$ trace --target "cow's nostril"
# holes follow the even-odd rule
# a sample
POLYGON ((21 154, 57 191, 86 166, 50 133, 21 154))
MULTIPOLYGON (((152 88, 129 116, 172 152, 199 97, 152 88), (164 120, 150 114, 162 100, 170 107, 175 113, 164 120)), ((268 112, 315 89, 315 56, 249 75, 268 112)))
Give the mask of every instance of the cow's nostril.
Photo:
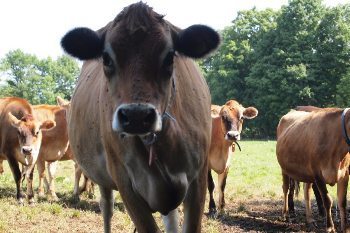
POLYGON ((146 126, 153 124, 156 118, 156 113, 154 109, 149 109, 151 110, 148 110, 144 118, 143 123, 146 126))
POLYGON ((32 148, 22 148, 23 155, 24 154, 26 155, 31 154, 32 150, 32 148))
POLYGON ((127 109, 120 109, 118 113, 118 118, 120 123, 121 121, 122 125, 126 126, 130 124, 130 121, 127 115, 127 109))

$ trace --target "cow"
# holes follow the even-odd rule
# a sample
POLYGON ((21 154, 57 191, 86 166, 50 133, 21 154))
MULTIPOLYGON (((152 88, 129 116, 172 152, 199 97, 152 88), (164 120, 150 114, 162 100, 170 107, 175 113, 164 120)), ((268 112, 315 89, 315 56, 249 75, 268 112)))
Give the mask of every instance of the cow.
POLYGON ((23 175, 26 177, 27 183, 27 195, 29 204, 33 204, 35 201, 32 187, 33 177, 33 168, 37 160, 42 140, 42 132, 55 128, 55 122, 50 120, 44 121, 37 120, 34 116, 32 107, 27 100, 16 97, 9 97, 5 98, 0 98, 0 152, 2 160, 6 159, 8 162, 12 172, 16 185, 17 194, 16 195, 18 203, 23 205, 24 201, 25 195, 21 190, 21 179, 23 175), (19 168, 19 163, 24 164, 22 173, 19 168))
POLYGON ((332 220, 331 213, 332 200, 327 191, 326 184, 337 185, 338 204, 340 212, 342 231, 346 231, 347 227, 346 212, 346 193, 349 176, 349 171, 348 169, 350 161, 349 147, 350 141, 346 135, 350 127, 350 119, 347 113, 347 109, 333 108, 329 108, 319 111, 306 112, 304 111, 292 111, 288 113, 281 118, 277 128, 277 140, 276 149, 277 159, 281 167, 283 182, 284 204, 282 214, 286 219, 288 216, 288 195, 290 178, 297 181, 306 183, 304 190, 306 209, 306 220, 308 224, 313 223, 310 200, 311 183, 315 183, 321 195, 326 214, 326 224, 327 232, 335 232, 334 224, 332 220))
MULTIPOLYGON (((294 194, 298 195, 300 187, 299 186, 299 182, 297 182, 292 179, 290 179, 289 184, 288 205, 289 209, 289 213, 293 214, 295 213, 294 204, 294 194)), ((318 209, 318 211, 321 216, 325 216, 325 213, 323 205, 321 196, 316 185, 312 183, 312 188, 314 193, 318 209)), ((306 106, 298 106, 294 108, 294 110, 308 112, 324 110, 324 108, 317 107, 315 106, 308 105, 306 106)), ((284 129, 280 128, 279 130, 281 131, 288 127, 291 124, 297 119, 298 115, 299 114, 291 114, 288 119, 283 119, 286 121, 282 124, 284 129)), ((277 135, 281 133, 282 132, 278 132, 277 135)), ((310 185, 308 184, 303 184, 306 185, 310 185)), ((305 189, 307 190, 307 186, 305 189)), ((316 226, 315 222, 314 225, 316 226)))
POLYGON ((152 212, 160 212, 163 216, 166 232, 178 232, 177 207, 184 202, 184 213, 183 232, 201 232, 201 220, 204 208, 211 129, 210 107, 211 101, 208 87, 197 66, 191 58, 203 58, 218 47, 220 40, 218 33, 204 25, 193 25, 183 30, 176 27, 166 20, 145 3, 139 2, 126 7, 110 22, 106 26, 95 32, 87 28, 76 28, 68 32, 61 40, 61 45, 67 53, 84 61, 79 79, 72 97, 68 120, 68 132, 72 149, 78 163, 91 180, 99 185, 101 196, 100 205, 104 221, 104 232, 110 232, 110 224, 113 208, 113 190, 118 190, 129 214, 138 232, 161 232, 152 216, 152 212))
MULTIPOLYGON (((39 181, 38 194, 40 198, 45 196, 44 182, 49 195, 52 200, 57 201, 58 199, 57 194, 56 196, 54 181, 58 163, 58 161, 73 160, 75 159, 69 144, 68 135, 66 113, 69 107, 69 102, 57 96, 57 101, 58 105, 37 105, 33 106, 35 117, 40 120, 52 120, 56 122, 56 127, 49 131, 43 132, 43 137, 39 155, 37 161, 37 167, 39 175, 39 181), (47 180, 45 173, 45 163, 47 163, 49 180, 47 180)), ((80 192, 88 187, 88 180, 85 175, 84 183, 81 191, 79 189, 79 181, 82 173, 80 168, 75 162, 75 179, 73 195, 78 199, 80 192)))
POLYGON ((211 170, 214 170, 218 175, 219 198, 218 205, 218 210, 223 210, 225 204, 224 193, 226 181, 230 166, 231 157, 235 149, 235 143, 240 140, 241 133, 244 119, 254 119, 258 114, 258 110, 253 107, 244 107, 235 100, 228 100, 224 106, 212 105, 211 109, 212 123, 211 143, 209 153, 208 182, 208 189, 210 197, 209 206, 209 212, 211 215, 216 213, 216 205, 213 197, 214 185, 211 170))

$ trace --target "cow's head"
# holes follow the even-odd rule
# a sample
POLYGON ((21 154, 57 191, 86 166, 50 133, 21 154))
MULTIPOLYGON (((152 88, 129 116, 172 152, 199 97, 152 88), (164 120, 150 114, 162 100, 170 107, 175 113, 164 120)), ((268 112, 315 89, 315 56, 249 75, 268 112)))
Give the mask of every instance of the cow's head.
POLYGON ((229 100, 221 109, 219 115, 221 117, 222 127, 222 131, 223 129, 225 139, 229 141, 236 141, 240 140, 240 135, 242 130, 243 122, 244 119, 252 119, 256 117, 258 113, 258 111, 256 108, 252 107, 245 108, 236 101, 234 100, 229 100))
POLYGON ((125 8, 112 22, 105 27, 96 32, 86 28, 76 28, 66 34, 61 41, 62 46, 67 53, 82 60, 97 59, 103 67, 104 78, 107 83, 106 93, 109 97, 113 109, 112 128, 115 132, 126 135, 145 135, 162 130, 162 119, 176 87, 176 83, 174 71, 176 66, 181 62, 179 57, 184 56, 192 58, 202 58, 218 47, 220 40, 219 35, 212 29, 203 25, 194 25, 184 30, 180 30, 165 20, 144 3, 140 2, 125 8))
POLYGON ((19 119, 10 112, 8 113, 9 121, 14 128, 16 128, 20 150, 24 157, 23 161, 24 161, 25 165, 30 165, 35 163, 37 159, 39 152, 41 144, 42 138, 42 130, 47 130, 51 129, 56 126, 54 121, 48 120, 43 122, 39 122, 33 118, 33 116, 28 114, 19 119))

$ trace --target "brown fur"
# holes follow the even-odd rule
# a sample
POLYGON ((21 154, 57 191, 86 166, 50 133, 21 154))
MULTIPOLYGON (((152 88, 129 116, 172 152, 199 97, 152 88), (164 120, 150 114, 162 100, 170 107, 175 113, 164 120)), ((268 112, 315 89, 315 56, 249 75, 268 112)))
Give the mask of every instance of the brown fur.
POLYGON ((54 127, 54 121, 49 121, 41 122, 33 117, 33 111, 31 105, 24 99, 13 97, 9 97, 0 99, 0 146, 0 153, 3 159, 7 159, 15 179, 17 191, 17 199, 21 204, 23 201, 24 195, 21 191, 21 182, 20 182, 22 175, 19 169, 19 162, 25 165, 23 173, 25 173, 27 180, 27 194, 30 203, 34 202, 34 195, 32 190, 33 170, 39 151, 42 138, 41 128, 43 127, 47 129, 54 127), (24 155, 23 153, 24 148, 32 150, 32 152, 25 152, 29 155, 24 155), (8 113, 11 113, 14 117, 10 118, 8 113), (24 160, 27 156, 28 160, 24 160))
POLYGON ((208 87, 197 66, 192 60, 179 55, 175 56, 173 65, 165 70, 162 63, 167 46, 171 46, 170 41, 173 27, 143 4, 139 3, 140 9, 126 8, 114 21, 98 32, 105 33, 106 42, 110 42, 111 47, 115 55, 115 72, 110 72, 102 64, 101 59, 85 61, 72 100, 68 120, 71 145, 78 163, 94 182, 98 183, 101 191, 101 207, 104 220, 105 232, 109 232, 113 206, 112 189, 118 189, 128 212, 135 225, 138 232, 161 232, 152 215, 153 211, 172 215, 177 211, 176 207, 183 203, 185 215, 182 232, 200 232, 205 195, 208 151, 209 152, 211 123, 210 114, 210 96, 208 87), (162 128, 158 133, 156 141, 150 146, 145 146, 138 136, 122 138, 112 128, 113 116, 119 106, 132 103, 152 104, 161 115, 166 111, 176 120, 163 115, 162 128), (149 166, 149 156, 156 153, 156 160, 149 166), (174 79, 175 87, 173 87, 172 79, 174 79))
MULTIPOLYGON (((327 219, 327 230, 334 231, 334 225, 330 215, 331 199, 327 193, 326 184, 333 185, 337 183, 338 187, 338 197, 339 207, 341 214, 341 226, 342 230, 346 230, 346 213, 344 203, 346 199, 346 192, 348 177, 348 168, 350 161, 347 145, 342 135, 341 120, 342 109, 336 108, 330 108, 319 111, 305 112, 292 111, 282 117, 277 128, 277 140, 276 151, 278 161, 282 169, 283 181, 283 186, 285 201, 283 213, 286 217, 288 214, 288 204, 287 199, 289 183, 289 177, 295 180, 307 183, 305 191, 305 198, 309 200, 310 183, 316 183, 321 194, 326 211, 327 219)), ((310 206, 307 206, 307 222, 312 222, 310 206)), ((346 127, 349 132, 350 129, 350 119, 347 113, 346 122, 346 127)))
POLYGON ((229 100, 222 106, 212 105, 211 109, 212 115, 212 130, 211 143, 209 153, 208 188, 210 196, 209 209, 210 213, 216 212, 216 205, 213 196, 214 184, 211 172, 213 169, 218 175, 219 197, 219 210, 221 210, 225 207, 224 193, 228 171, 230 166, 230 159, 234 150, 235 146, 234 142, 240 139, 239 136, 242 130, 243 122, 243 118, 250 119, 257 117, 258 112, 256 108, 252 107, 245 108, 235 100, 229 100), (238 133, 237 138, 226 138, 230 131, 234 131, 238 133))

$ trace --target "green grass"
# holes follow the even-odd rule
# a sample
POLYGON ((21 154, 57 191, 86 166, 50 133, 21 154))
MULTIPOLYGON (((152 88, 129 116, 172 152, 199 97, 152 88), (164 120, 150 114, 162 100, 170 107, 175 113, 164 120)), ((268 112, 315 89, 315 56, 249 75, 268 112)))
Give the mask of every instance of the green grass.
MULTIPOLYGON (((282 181, 280 168, 276 159, 275 150, 276 141, 243 141, 239 143, 243 151, 236 150, 233 157, 225 191, 226 203, 226 210, 214 219, 203 216, 203 232, 210 233, 228 232, 267 231, 286 231, 292 227, 296 231, 304 231, 303 224, 304 208, 302 203, 303 194, 297 200, 298 209, 301 220, 292 225, 282 222, 280 218, 282 206, 282 181)), ((98 202, 100 195, 96 185, 95 190, 95 198, 91 199, 86 195, 82 195, 80 201, 76 201, 72 196, 74 181, 74 166, 72 161, 60 162, 57 172, 56 181, 56 189, 60 202, 51 202, 44 198, 39 200, 33 208, 26 203, 22 206, 18 206, 15 196, 15 185, 9 168, 5 160, 4 165, 5 173, 0 176, 0 232, 103 232, 103 222, 100 214, 98 202)), ((116 201, 114 215, 112 221, 112 232, 133 232, 134 226, 127 213, 122 203, 119 193, 116 193, 116 201)), ((328 187, 331 195, 335 201, 336 187, 328 187)), ((159 214, 154 215, 162 230, 161 218, 159 214)), ((34 179, 34 188, 38 185, 37 174, 35 170, 34 179)), ((179 223, 183 222, 182 206, 179 208, 181 219, 179 223)), ((205 212, 208 212, 208 199, 205 205, 205 212)), ((215 183, 218 177, 213 172, 213 176, 215 183)), ((217 202, 217 194, 214 198, 217 202)))

